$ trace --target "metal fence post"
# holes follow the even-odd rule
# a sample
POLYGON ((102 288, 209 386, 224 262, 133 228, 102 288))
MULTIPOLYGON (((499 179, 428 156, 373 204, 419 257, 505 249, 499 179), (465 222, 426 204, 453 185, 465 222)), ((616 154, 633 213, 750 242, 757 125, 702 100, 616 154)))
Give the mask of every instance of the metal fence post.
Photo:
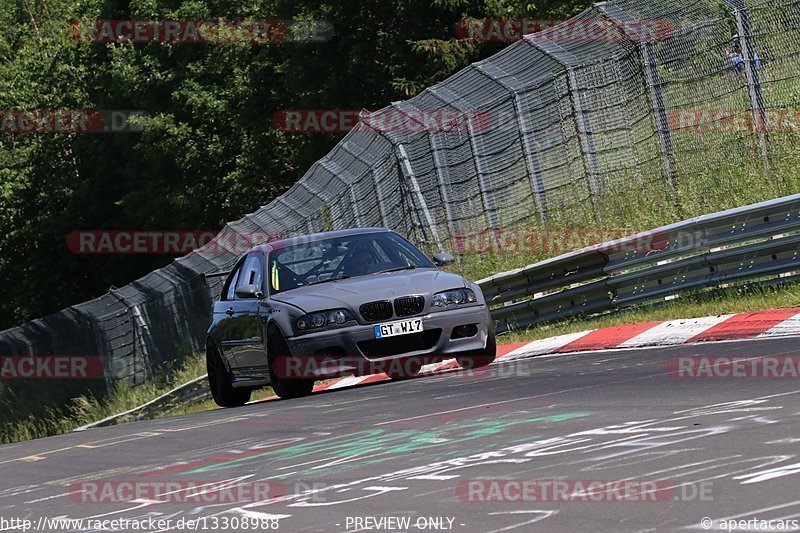
MULTIPOLYGON (((415 176, 414 175, 413 168, 404 148, 402 150, 402 157, 398 148, 402 146, 400 142, 393 140, 389 134, 363 122, 364 112, 360 116, 360 122, 366 127, 370 129, 390 143, 394 149, 394 161, 398 167, 398 176, 404 176, 411 181, 413 176, 413 184, 419 192, 419 200, 424 208, 427 216, 427 220, 432 235, 436 241, 438 246, 442 247, 433 219, 431 217, 415 176)), ((403 180, 400 179, 398 185, 401 196, 404 198, 405 190, 403 180)), ((406 201, 403 198, 401 205, 406 201)), ((423 241, 425 237, 423 231, 423 241)))
POLYGON ((154 362, 150 352, 162 365, 165 361, 152 337, 147 322, 138 305, 131 305, 124 297, 117 293, 117 288, 111 287, 108 292, 120 302, 125 305, 130 319, 132 339, 133 356, 134 381, 136 381, 136 354, 135 350, 137 337, 139 338, 143 356, 145 363, 154 362))
MULTIPOLYGON (((414 172, 413 167, 405 149, 402 143, 394 140, 388 133, 367 125, 371 129, 377 134, 381 136, 389 142, 395 148, 395 159, 399 168, 399 174, 403 176, 411 183, 412 189, 412 195, 416 197, 416 201, 418 208, 422 210, 431 235, 441 251, 443 243, 440 238, 434 221, 429 210, 414 172)), ((404 185, 401 180, 400 186, 401 196, 404 191, 404 185)), ((425 239, 424 230, 423 232, 423 240, 425 239)))
POLYGON ((434 222, 415 175, 406 151, 403 144, 396 144, 397 155, 402 169, 405 176, 410 182, 412 186, 412 192, 416 198, 418 206, 422 211, 432 236, 440 250, 442 250, 442 242, 440 238, 434 222))
POLYGON ((371 172, 372 179, 373 185, 376 191, 376 196, 378 203, 379 212, 381 220, 382 227, 387 228, 389 227, 388 218, 383 200, 381 196, 381 185, 374 167, 371 172))
MULTIPOLYGON (((302 188, 310 195, 317 199, 321 199, 318 191, 312 190, 308 183, 302 180, 297 182, 298 188, 302 188)), ((315 224, 316 218, 312 216, 307 218, 305 227, 308 233, 314 233, 318 231, 318 226, 315 224)), ((275 228, 269 228, 268 231, 275 231, 275 228)), ((322 203, 324 204, 324 200, 322 203)))
POLYGON ((345 176, 347 179, 346 186, 349 190, 350 200, 353 210, 354 222, 357 227, 363 227, 365 224, 359 205, 358 199, 356 198, 354 186, 359 179, 337 163, 327 158, 320 159, 322 168, 329 172, 333 175, 344 180, 345 176))
MULTIPOLYGON (((313 180, 309 180, 305 181, 301 180, 297 183, 307 191, 311 196, 320 201, 321 205, 319 209, 320 214, 328 204, 322 194, 322 189, 316 188, 317 182, 313 180)), ((313 232, 323 231, 324 222, 320 221, 320 216, 315 217, 309 217, 306 222, 306 228, 313 232)))
POLYGON ((677 190, 677 174, 674 163, 674 155, 672 139, 668 121, 662 87, 664 82, 656 63, 652 43, 648 42, 639 43, 639 48, 645 68, 646 77, 648 86, 648 92, 652 106, 659 143, 666 174, 673 198, 677 190))
POLYGON ((602 177, 594 141, 594 136, 588 120, 577 78, 576 69, 582 66, 582 62, 575 56, 556 43, 547 39, 542 35, 536 34, 536 39, 526 39, 529 43, 565 67, 568 78, 568 85, 575 115, 576 127, 584 159, 591 192, 596 195, 602 192, 602 177))
POLYGON ((446 224, 450 239, 456 235, 456 228, 455 217, 452 210, 452 202, 450 193, 451 183, 446 161, 443 155, 443 151, 438 132, 434 129, 432 132, 429 128, 428 114, 424 113, 409 102, 393 102, 392 106, 402 112, 410 119, 418 123, 424 127, 427 132, 427 136, 433 158, 433 162, 437 180, 439 194, 442 200, 442 206, 444 211, 446 224), (418 112, 420 116, 425 117, 425 121, 421 122, 415 118, 413 114, 406 113, 406 110, 418 112))
POLYGON ((494 64, 485 62, 472 65, 477 71, 501 86, 509 92, 514 106, 516 123, 521 136, 523 151, 530 178, 532 191, 536 207, 539 214, 541 226, 546 227, 548 215, 546 193, 539 159, 531 133, 524 126, 523 120, 524 110, 519 98, 518 92, 520 85, 517 81, 494 64))
POLYGON ((383 201, 382 201, 380 185, 374 166, 354 152, 349 146, 349 142, 343 142, 341 145, 342 149, 351 155, 356 159, 369 166, 370 168, 371 180, 375 190, 379 213, 381 226, 387 228, 389 227, 388 218, 383 201))
MULTIPOLYGON (((646 39, 641 39, 637 44, 644 68, 648 89, 648 94, 651 105, 661 153, 670 191, 674 200, 677 188, 677 175, 674 163, 674 156, 672 140, 667 117, 663 88, 664 81, 658 68, 653 47, 653 43, 646 39)), ((610 2, 599 2, 593 6, 602 12, 624 32, 627 24, 636 19, 625 12, 618 6, 610 2)))
POLYGON ((479 153, 474 124, 474 111, 461 103, 461 97, 442 86, 429 88, 429 92, 446 105, 467 114, 466 122, 471 149, 476 168, 479 188, 484 209, 486 216, 488 229, 500 229, 501 225, 493 190, 489 178, 489 172, 484 159, 479 153))
POLYGON ((750 29, 749 11, 744 0, 725 0, 732 11, 735 19, 739 44, 741 50, 751 110, 753 118, 753 125, 758 136, 762 159, 766 173, 770 170, 767 142, 767 136, 768 126, 765 109, 765 105, 762 92, 759 73, 755 65, 755 57, 756 53, 750 29))
POLYGON ((364 227, 364 222, 360 211, 358 199, 356 198, 354 185, 352 183, 349 188, 350 199, 353 206, 354 217, 356 226, 359 227, 364 227))
MULTIPOLYGON (((632 104, 629 94, 625 91, 624 102, 621 108, 621 112, 624 117, 626 125, 626 132, 625 137, 627 146, 630 153, 630 158, 635 169, 638 183, 640 186, 644 186, 644 179, 642 173, 642 167, 637 156, 637 152, 635 146, 633 128, 634 121, 630 111, 632 104)), ((616 79, 620 84, 624 76, 623 72, 620 66, 620 61, 613 61, 612 66, 616 79)))
POLYGON ((107 383, 110 383, 109 379, 110 369, 108 363, 110 359, 109 352, 105 344, 105 340, 98 326, 98 322, 97 317, 88 311, 84 310, 79 306, 84 304, 79 304, 68 307, 91 327, 93 344, 92 349, 87 349, 86 353, 100 357, 103 361, 105 367, 104 373, 107 383))
POLYGON ((588 173, 591 189, 596 196, 602 192, 602 178, 599 167, 599 163, 594 142, 593 134, 589 126, 580 91, 575 68, 571 67, 567 67, 569 89, 572 96, 573 104, 579 137, 584 157, 588 167, 588 173))
POLYGON ((439 192, 442 199, 446 225, 451 238, 456 234, 456 228, 455 219, 450 191, 452 187, 446 161, 443 155, 443 148, 437 132, 430 132, 428 137, 432 152, 433 160, 439 192))

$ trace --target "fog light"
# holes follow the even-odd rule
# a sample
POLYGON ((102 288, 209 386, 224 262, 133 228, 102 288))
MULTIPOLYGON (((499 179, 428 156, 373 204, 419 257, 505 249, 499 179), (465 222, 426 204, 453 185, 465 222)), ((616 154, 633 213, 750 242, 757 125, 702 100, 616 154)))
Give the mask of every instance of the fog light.
POLYGON ((478 332, 478 327, 474 324, 469 325, 464 325, 454 328, 451 335, 451 339, 469 338, 475 336, 478 332))

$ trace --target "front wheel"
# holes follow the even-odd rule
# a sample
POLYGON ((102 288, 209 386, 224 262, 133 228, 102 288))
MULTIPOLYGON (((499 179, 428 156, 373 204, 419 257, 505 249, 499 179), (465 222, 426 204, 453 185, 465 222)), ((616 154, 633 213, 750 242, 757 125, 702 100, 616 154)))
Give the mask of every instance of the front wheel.
POLYGON ((268 332, 267 353, 269 363, 271 387, 277 396, 283 399, 296 398, 310 395, 313 391, 314 379, 305 379, 291 378, 281 374, 287 374, 280 369, 286 367, 284 359, 290 355, 289 349, 285 339, 281 332, 275 327, 271 327, 268 332))
POLYGON ((250 400, 251 394, 251 389, 234 388, 232 385, 232 377, 226 368, 218 352, 215 348, 209 346, 207 349, 206 358, 208 378, 210 388, 212 396, 216 404, 221 407, 239 407, 245 404, 250 400))
POLYGON ((496 357, 496 344, 494 328, 490 326, 490 330, 487 339, 486 345, 484 349, 467 352, 455 358, 461 368, 468 370, 483 367, 492 363, 496 357))

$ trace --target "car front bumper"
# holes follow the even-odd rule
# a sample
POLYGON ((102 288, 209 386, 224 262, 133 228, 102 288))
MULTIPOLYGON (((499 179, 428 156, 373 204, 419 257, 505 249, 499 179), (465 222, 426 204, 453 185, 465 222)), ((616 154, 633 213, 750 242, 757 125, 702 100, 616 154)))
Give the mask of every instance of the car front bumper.
POLYGON ((485 349, 492 324, 488 309, 484 304, 433 312, 421 316, 394 318, 380 323, 389 323, 405 320, 422 319, 424 332, 379 339, 375 338, 374 326, 379 323, 361 324, 291 337, 286 339, 291 353, 290 360, 286 360, 287 377, 311 378, 318 379, 352 374, 365 375, 382 371, 387 363, 400 360, 413 360, 425 364, 452 358, 464 352, 485 349), (461 326, 473 326, 477 328, 475 334, 468 337, 452 339, 453 331, 461 326))

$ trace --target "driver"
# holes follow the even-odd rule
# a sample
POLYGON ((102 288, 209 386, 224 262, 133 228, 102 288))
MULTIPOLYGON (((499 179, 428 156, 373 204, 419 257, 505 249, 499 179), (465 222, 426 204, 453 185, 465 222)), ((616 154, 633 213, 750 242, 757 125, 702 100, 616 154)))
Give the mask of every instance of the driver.
POLYGON ((357 245, 357 246, 351 255, 347 258, 347 262, 344 269, 345 274, 349 276, 362 276, 370 273, 372 266, 376 264, 373 254, 362 245, 357 245))

